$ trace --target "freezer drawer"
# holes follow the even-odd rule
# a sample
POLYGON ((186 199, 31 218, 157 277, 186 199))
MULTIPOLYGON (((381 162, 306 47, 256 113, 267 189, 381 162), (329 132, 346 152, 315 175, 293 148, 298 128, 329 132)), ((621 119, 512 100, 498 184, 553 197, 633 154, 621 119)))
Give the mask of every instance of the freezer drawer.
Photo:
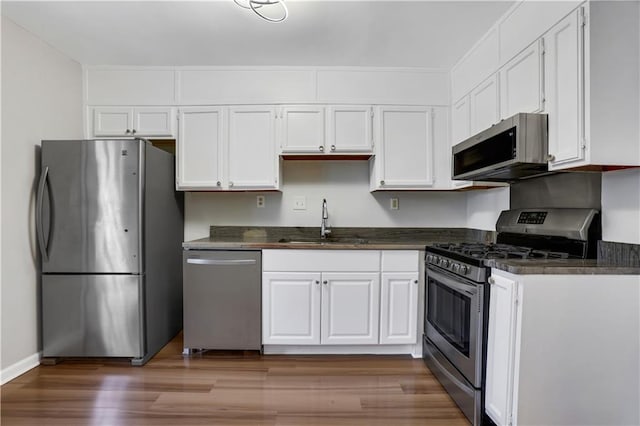
POLYGON ((141 323, 141 299, 142 277, 138 275, 46 275, 42 275, 42 297, 43 357, 141 357, 143 353, 141 323))
POLYGON ((183 294, 184 308, 184 348, 191 349, 260 350, 261 343, 261 251, 197 251, 187 250, 183 254, 184 266, 183 294))

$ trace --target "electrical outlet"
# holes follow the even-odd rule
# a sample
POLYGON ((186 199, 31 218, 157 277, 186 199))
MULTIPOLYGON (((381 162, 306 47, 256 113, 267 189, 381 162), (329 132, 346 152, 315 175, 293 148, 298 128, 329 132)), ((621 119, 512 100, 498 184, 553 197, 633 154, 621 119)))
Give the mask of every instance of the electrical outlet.
POLYGON ((256 202, 257 208, 264 208, 265 206, 265 196, 263 195, 257 195, 256 198, 256 202))
POLYGON ((306 197, 304 196, 295 196, 294 198, 294 202, 293 209, 296 210, 306 210, 306 197))
POLYGON ((393 210, 398 210, 399 208, 399 199, 397 198, 391 198, 390 201, 390 209, 393 210))

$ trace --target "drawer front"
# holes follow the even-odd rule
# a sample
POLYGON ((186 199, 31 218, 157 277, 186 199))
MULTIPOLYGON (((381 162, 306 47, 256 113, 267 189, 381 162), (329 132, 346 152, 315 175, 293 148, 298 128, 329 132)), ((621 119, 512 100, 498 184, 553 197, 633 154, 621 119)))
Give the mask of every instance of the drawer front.
POLYGON ((419 251, 413 250, 388 250, 382 252, 381 258, 382 272, 417 272, 419 269, 419 251))
POLYGON ((305 272, 315 271, 332 272, 375 272, 379 271, 380 265, 380 251, 376 250, 297 250, 263 250, 263 271, 272 271, 305 272))

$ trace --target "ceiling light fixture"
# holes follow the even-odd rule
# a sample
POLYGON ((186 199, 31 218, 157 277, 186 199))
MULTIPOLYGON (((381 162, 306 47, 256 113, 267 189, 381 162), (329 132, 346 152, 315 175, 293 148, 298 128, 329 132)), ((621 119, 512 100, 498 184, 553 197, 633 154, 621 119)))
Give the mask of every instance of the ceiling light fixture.
POLYGON ((237 5, 243 8, 252 10, 254 12, 263 19, 269 22, 283 22, 288 16, 288 10, 284 0, 233 0, 237 5), (267 9, 279 11, 279 14, 274 17, 272 15, 264 13, 267 9))

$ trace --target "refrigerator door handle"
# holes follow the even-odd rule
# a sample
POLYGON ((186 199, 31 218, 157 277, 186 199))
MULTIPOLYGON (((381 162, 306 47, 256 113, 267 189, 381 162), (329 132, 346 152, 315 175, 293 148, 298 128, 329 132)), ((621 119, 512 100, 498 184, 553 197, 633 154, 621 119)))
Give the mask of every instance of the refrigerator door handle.
POLYGON ((47 180, 49 168, 50 167, 46 166, 41 176, 38 184, 36 200, 36 230, 38 241, 38 243, 43 260, 48 262, 48 249, 46 245, 46 240, 44 235, 43 214, 43 203, 44 191, 47 180))

